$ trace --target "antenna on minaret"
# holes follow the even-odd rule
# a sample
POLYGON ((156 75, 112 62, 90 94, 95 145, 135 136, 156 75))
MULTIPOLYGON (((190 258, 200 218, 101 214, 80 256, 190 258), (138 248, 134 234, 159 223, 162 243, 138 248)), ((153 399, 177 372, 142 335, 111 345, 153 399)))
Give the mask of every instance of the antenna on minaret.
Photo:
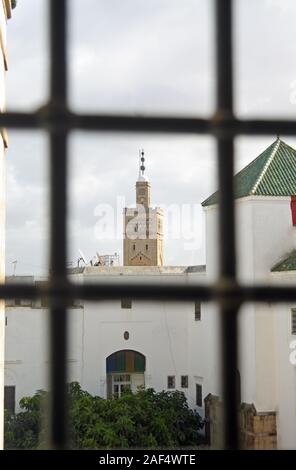
POLYGON ((145 168, 145 158, 144 156, 145 154, 143 149, 142 148, 139 152, 139 177, 144 176, 145 168))

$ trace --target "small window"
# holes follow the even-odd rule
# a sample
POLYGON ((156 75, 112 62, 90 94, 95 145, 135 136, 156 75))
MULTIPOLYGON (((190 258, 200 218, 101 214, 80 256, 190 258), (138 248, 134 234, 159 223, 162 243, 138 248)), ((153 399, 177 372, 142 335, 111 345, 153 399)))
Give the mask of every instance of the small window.
POLYGON ((167 388, 170 389, 174 389, 175 387, 175 376, 168 376, 167 383, 167 388))
POLYGON ((196 406, 201 407, 202 407, 202 385, 198 384, 196 384, 196 406))
POLYGON ((133 249, 135 252, 136 247, 135 243, 134 245, 133 243, 133 249))
POLYGON ((4 389, 4 408, 12 413, 16 412, 15 411, 15 386, 5 386, 4 389))
POLYGON ((129 298, 125 298, 121 299, 121 308, 124 309, 131 309, 132 307, 132 300, 129 298))
POLYGON ((292 335, 296 335, 296 308, 292 308, 291 311, 291 333, 292 335))
POLYGON ((201 321, 201 303, 198 301, 196 301, 195 304, 195 321, 201 321))
POLYGON ((181 388, 188 388, 188 376, 186 375, 182 375, 181 378, 181 388))
POLYGON ((146 251, 148 251, 148 244, 146 244, 146 251))

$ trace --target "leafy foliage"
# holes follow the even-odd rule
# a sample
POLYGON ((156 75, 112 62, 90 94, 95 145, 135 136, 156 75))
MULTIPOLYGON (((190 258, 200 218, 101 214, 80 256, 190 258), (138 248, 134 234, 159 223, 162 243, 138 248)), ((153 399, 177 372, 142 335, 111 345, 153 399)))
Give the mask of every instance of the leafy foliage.
MULTIPOLYGON (((201 418, 197 413, 189 408, 184 394, 178 391, 157 393, 152 389, 140 389, 136 394, 128 393, 116 399, 106 400, 83 391, 78 383, 74 382, 68 385, 68 392, 70 404, 70 429, 71 447, 76 449, 123 448, 155 448, 159 447, 168 448, 183 446, 196 446, 202 441, 199 432, 203 425, 201 418)), ((23 398, 20 403, 22 411, 17 414, 7 414, 5 420, 5 447, 17 449, 33 449, 45 447, 45 441, 43 428, 40 423, 44 423, 44 411, 43 402, 48 394, 43 391, 39 391, 32 397, 23 398)))
POLYGON ((38 390, 33 397, 25 397, 20 400, 20 407, 22 411, 16 414, 5 411, 5 448, 24 449, 34 449, 38 447, 39 437, 43 436, 43 431, 41 427, 41 417, 45 416, 43 408, 44 399, 48 394, 42 390, 38 390))

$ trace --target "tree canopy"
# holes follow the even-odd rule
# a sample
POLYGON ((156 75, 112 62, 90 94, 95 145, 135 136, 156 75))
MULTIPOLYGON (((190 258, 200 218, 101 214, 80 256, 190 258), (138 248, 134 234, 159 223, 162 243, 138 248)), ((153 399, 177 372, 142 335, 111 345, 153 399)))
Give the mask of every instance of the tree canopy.
MULTIPOLYGON (((177 391, 156 393, 153 389, 139 389, 137 393, 127 393, 119 398, 106 400, 82 390, 78 383, 74 382, 68 385, 68 391, 70 419, 70 447, 74 449, 155 448, 173 448, 183 446, 197 446, 201 441, 200 431, 203 425, 201 418, 197 413, 189 408, 184 393, 177 391)), ((21 412, 14 414, 6 412, 5 419, 5 449, 31 449, 46 448, 45 430, 46 424, 46 408, 45 403, 48 397, 48 392, 41 390, 36 392, 34 396, 23 398, 20 402, 21 412)))

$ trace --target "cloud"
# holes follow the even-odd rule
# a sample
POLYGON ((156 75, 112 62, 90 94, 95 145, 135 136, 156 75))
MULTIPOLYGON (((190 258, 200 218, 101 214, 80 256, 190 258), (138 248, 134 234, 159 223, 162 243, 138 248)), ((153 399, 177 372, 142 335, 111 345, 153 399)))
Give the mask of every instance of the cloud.
POLYGON ((158 2, 128 1, 120 6, 118 1, 102 2, 94 2, 89 0, 84 3, 73 1, 71 30, 72 48, 74 55, 70 68, 70 74, 73 82, 71 98, 75 109, 103 110, 123 110, 147 112, 158 111, 195 112, 196 106, 200 113, 206 113, 209 109, 206 97, 211 101, 208 88, 211 61, 210 46, 210 32, 206 29, 207 21, 208 2, 201 0, 186 0, 181 3, 175 0, 158 2), (83 68, 80 67, 84 54, 87 58, 83 68), (196 20, 196 28, 191 27, 196 20), (196 61, 190 60, 195 55, 196 61), (96 14, 89 16, 90 11, 96 14))
MULTIPOLYGON (((90 112, 171 113, 209 116, 214 108, 214 36, 212 16, 213 4, 207 0, 126 0, 71 0, 69 14, 69 70, 70 104, 76 110, 90 112)), ((125 196, 127 204, 134 204, 138 149, 144 147, 147 157, 147 171, 152 184, 153 204, 198 204, 216 189, 215 146, 213 139, 205 137, 133 134, 77 133, 70 138, 69 158, 69 259, 76 262, 78 247, 90 258, 96 252, 112 252, 121 250, 122 240, 96 240, 94 227, 96 223, 95 209, 100 202, 116 206, 116 197, 125 196)), ((294 0, 274 1, 239 0, 235 3, 236 11, 235 46, 236 108, 239 115, 244 116, 295 116, 295 105, 291 99, 291 84, 296 80, 294 66, 294 22, 296 7, 294 0)), ((47 267, 48 215, 48 165, 47 140, 41 133, 28 133, 10 132, 10 149, 7 156, 7 266, 10 273, 12 260, 19 259, 18 272, 40 272, 47 267)), ((10 109, 33 109, 44 103, 47 96, 48 82, 47 19, 46 0, 28 0, 19 3, 8 25, 9 72, 7 79, 7 102, 10 109)), ((196 217, 200 223, 201 245, 198 249, 186 250, 182 239, 165 241, 165 256, 167 264, 192 264, 205 262, 203 215, 200 206, 196 217)), ((241 138, 237 140, 236 168, 240 169, 271 143, 272 138, 241 138)), ((295 140, 287 139, 290 144, 296 144, 295 140)), ((191 222, 189 216, 184 224, 191 222)))

